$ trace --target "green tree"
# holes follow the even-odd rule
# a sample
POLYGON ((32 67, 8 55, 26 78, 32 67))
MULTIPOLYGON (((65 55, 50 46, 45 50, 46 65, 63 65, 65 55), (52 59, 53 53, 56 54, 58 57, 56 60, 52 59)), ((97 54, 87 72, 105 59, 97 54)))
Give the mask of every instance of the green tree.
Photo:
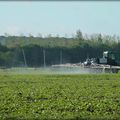
POLYGON ((101 43, 102 43, 102 35, 100 34, 98 34, 98 42, 101 43))
POLYGON ((81 31, 79 30, 77 30, 76 33, 75 38, 79 40, 83 40, 83 36, 81 31))

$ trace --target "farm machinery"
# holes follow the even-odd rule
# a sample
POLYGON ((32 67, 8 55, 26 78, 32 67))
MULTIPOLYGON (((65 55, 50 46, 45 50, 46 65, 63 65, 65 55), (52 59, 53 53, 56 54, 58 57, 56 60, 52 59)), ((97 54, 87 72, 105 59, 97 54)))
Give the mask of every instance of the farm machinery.
POLYGON ((120 52, 112 51, 106 51, 104 52, 103 53, 103 58, 97 58, 96 61, 98 64, 104 64, 109 65, 120 66, 120 52))
POLYGON ((52 65, 52 67, 56 67, 60 68, 58 67, 76 68, 76 67, 81 69, 83 70, 87 70, 99 73, 103 72, 101 73, 107 73, 105 72, 110 73, 117 73, 118 71, 119 69, 120 71, 120 53, 115 51, 104 51, 103 53, 103 57, 101 58, 91 58, 93 59, 87 58, 85 62, 81 63, 71 64, 72 63, 67 64, 69 63, 66 64, 52 65))
POLYGON ((118 71, 119 69, 120 71, 120 52, 114 51, 104 51, 103 53, 103 57, 101 58, 95 58, 89 59, 88 57, 84 63, 83 62, 85 68, 86 67, 98 69, 101 69, 106 70, 106 69, 112 72, 113 73, 117 73, 118 71))

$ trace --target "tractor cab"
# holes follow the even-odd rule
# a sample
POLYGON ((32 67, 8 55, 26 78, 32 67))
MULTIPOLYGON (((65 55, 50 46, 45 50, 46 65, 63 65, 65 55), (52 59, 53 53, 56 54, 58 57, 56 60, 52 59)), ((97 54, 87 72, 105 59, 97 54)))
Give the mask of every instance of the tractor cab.
POLYGON ((110 51, 107 51, 103 52, 103 58, 101 58, 99 59, 99 63, 102 64, 115 65, 120 65, 120 53, 118 52, 110 51))

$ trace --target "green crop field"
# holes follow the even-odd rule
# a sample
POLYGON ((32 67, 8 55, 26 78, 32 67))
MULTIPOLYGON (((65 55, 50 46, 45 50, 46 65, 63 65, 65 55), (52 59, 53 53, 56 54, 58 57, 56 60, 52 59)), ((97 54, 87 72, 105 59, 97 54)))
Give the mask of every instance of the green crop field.
POLYGON ((66 119, 87 120, 104 120, 119 120, 120 118, 120 74, 100 74, 94 75, 96 74, 90 75, 70 75, 44 74, 38 75, 40 74, 23 74, 25 75, 19 74, 0 74, 0 120, 42 120, 46 119, 47 120, 51 119, 58 120, 58 119, 62 120, 66 119))

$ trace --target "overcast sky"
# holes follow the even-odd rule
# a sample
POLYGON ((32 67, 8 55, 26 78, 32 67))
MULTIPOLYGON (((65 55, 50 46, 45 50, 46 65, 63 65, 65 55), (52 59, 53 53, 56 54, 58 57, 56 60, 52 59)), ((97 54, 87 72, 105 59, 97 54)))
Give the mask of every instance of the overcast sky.
POLYGON ((68 2, 47 2, 49 1, 43 2, 13 2, 7 2, 9 1, 3 2, 1 0, 0 5, 0 35, 4 35, 2 34, 7 33, 14 35, 18 35, 22 33, 26 34, 31 33, 34 35, 38 35, 36 34, 40 33, 44 35, 50 34, 49 33, 54 35, 58 34, 63 37, 66 33, 69 37, 72 33, 74 33, 79 29, 84 33, 91 34, 95 33, 99 33, 113 35, 113 34, 120 35, 120 2, 96 2, 90 1, 82 2, 84 1, 68 2))

